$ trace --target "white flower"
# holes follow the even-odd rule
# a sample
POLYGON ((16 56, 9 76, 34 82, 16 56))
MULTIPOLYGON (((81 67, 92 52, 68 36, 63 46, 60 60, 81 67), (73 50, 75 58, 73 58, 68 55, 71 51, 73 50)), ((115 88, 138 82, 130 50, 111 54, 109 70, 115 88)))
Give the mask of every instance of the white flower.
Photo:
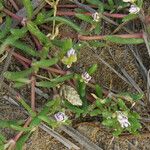
POLYGON ((129 121, 128 120, 127 114, 126 116, 123 112, 119 111, 117 111, 117 119, 119 122, 122 128, 126 128, 131 125, 129 121))
POLYGON ((60 112, 59 112, 54 115, 54 116, 56 120, 56 121, 60 122, 64 122, 69 118, 64 114, 66 113, 60 112))
POLYGON ((135 5, 131 5, 129 9, 129 12, 132 14, 137 14, 140 10, 140 8, 135 5))
POLYGON ((72 48, 67 52, 67 57, 69 57, 73 55, 76 55, 76 51, 72 48))
POLYGON ((77 53, 76 52, 72 47, 69 51, 68 49, 66 56, 63 57, 62 61, 66 66, 67 64, 67 68, 70 68, 72 64, 73 63, 77 61, 77 53))
POLYGON ((92 14, 93 20, 97 22, 100 20, 100 17, 99 13, 96 12, 92 14))
POLYGON ((84 83, 88 83, 91 79, 92 77, 86 72, 82 74, 82 79, 86 82, 84 83))
POLYGON ((136 1, 137 0, 123 0, 123 2, 128 2, 132 3, 136 1))

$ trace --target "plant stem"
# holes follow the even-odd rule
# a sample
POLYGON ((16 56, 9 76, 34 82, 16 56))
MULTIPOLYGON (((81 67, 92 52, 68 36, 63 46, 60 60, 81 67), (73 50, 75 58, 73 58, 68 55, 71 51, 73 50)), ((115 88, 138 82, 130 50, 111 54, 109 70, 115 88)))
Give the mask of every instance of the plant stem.
MULTIPOLYGON (((103 35, 89 36, 79 35, 78 38, 80 40, 86 41, 95 40, 102 40, 107 36, 112 36, 110 35, 103 35)), ((128 34, 114 35, 113 36, 124 38, 143 38, 143 33, 135 33, 133 34, 128 34)))
POLYGON ((6 14, 17 20, 21 22, 23 18, 23 17, 18 16, 5 8, 4 7, 2 11, 6 14))
MULTIPOLYGON (((60 16, 76 16, 74 15, 78 13, 71 11, 65 11, 67 12, 61 11, 57 11, 57 15, 60 16)), ((103 15, 108 16, 106 17, 119 18, 117 19, 125 17, 127 15, 123 14, 112 14, 104 12, 103 15)), ((91 16, 93 15, 89 12, 83 12, 85 13, 80 13, 82 14, 90 16, 91 16)))
POLYGON ((34 112, 35 110, 35 86, 36 80, 34 75, 32 75, 31 78, 31 107, 34 112))
MULTIPOLYGON (((21 132, 20 132, 15 136, 13 140, 14 140, 16 143, 21 136, 22 136, 23 132, 22 130, 21 132)), ((33 118, 29 117, 23 127, 26 128, 30 123, 32 119, 33 118)))

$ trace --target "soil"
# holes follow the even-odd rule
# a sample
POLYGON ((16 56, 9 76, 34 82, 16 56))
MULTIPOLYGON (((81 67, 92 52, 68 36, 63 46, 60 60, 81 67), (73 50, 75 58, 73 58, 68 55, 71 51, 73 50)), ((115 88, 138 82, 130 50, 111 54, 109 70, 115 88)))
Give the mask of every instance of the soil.
MULTIPOLYGON (((100 64, 97 72, 94 76, 92 80, 98 83, 107 89, 117 92, 124 92, 126 91, 135 92, 134 88, 126 83, 115 74, 107 67, 101 63, 98 57, 102 57, 106 61, 113 67, 117 69, 118 68, 116 64, 110 55, 109 50, 111 51, 113 55, 116 62, 123 67, 136 82, 142 89, 142 90, 146 91, 146 86, 143 79, 140 71, 138 70, 135 59, 127 47, 127 46, 109 43, 108 42, 110 50, 106 47, 99 48, 93 49, 86 47, 80 51, 80 55, 78 63, 75 64, 72 69, 78 72, 82 72, 91 66, 92 64, 96 63, 100 64)), ((102 148, 105 150, 150 150, 150 124, 146 122, 141 131, 140 135, 136 136, 126 134, 114 139, 111 134, 107 129, 102 126, 96 120, 93 122, 84 122, 78 123, 73 125, 76 129, 102 148)), ((24 150, 67 150, 67 148, 45 132, 40 129, 37 129, 28 141, 24 147, 24 150)), ((17 107, 10 104, 4 98, 5 95, 9 96, 7 89, 2 89, 0 95, 0 119, 10 119, 10 120, 14 119, 18 120, 19 119, 24 119, 28 117, 26 115, 22 110, 17 107)), ((60 31, 60 37, 65 38, 70 37, 74 39, 77 37, 76 33, 70 28, 64 25, 60 31)), ((147 48, 143 45, 138 46, 140 47, 136 47, 139 51, 145 66, 149 69, 149 59, 147 56, 147 48)), ((0 129, 0 131, 8 137, 6 138, 12 138, 16 134, 14 131, 6 129, 0 129)), ((141 116, 149 116, 147 110, 143 110, 143 108, 137 103, 138 110, 141 116)), ((62 133, 66 138, 70 139, 80 147, 81 147, 81 150, 86 150, 81 145, 77 143, 73 140, 66 134, 62 133)), ((29 98, 28 89, 24 89, 26 90, 21 92, 25 97, 29 98)), ((145 0, 145 8, 147 9, 148 4, 150 4, 149 0, 145 0)), ((11 66, 12 68, 16 68, 16 62, 13 62, 11 66)), ((103 31, 106 33, 110 32, 109 28, 107 28, 107 31, 103 31)), ((108 26, 107 24, 104 26, 108 26)), ((38 99, 40 100, 40 96, 38 99)))

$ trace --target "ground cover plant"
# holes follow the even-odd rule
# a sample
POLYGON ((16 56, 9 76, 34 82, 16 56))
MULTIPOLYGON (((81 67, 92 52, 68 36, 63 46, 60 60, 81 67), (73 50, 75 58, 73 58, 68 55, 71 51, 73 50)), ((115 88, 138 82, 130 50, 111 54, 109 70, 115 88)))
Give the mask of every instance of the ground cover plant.
MULTIPOLYGON (((63 5, 60 0, 41 0, 35 10, 32 0, 23 0, 22 3, 25 10, 25 16, 23 17, 14 13, 18 10, 16 1, 11 1, 13 8, 12 10, 7 9, 5 1, 0 0, 0 17, 1 23, 6 23, 1 26, 0 39, 0 63, 6 62, 1 77, 0 87, 4 80, 11 83, 15 89, 30 88, 29 94, 32 100, 23 99, 21 95, 16 95, 16 99, 24 109, 29 117, 25 120, 0 120, 0 128, 9 128, 19 132, 13 139, 7 139, 0 133, 0 149, 12 149, 21 150, 24 144, 38 127, 43 122, 53 129, 63 125, 71 125, 74 119, 86 117, 98 117, 101 124, 111 131, 112 135, 116 137, 124 133, 128 132, 135 135, 140 134, 142 127, 140 113, 136 108, 137 103, 147 108, 149 104, 148 98, 149 90, 147 94, 145 90, 138 86, 134 80, 121 67, 122 75, 113 69, 105 61, 100 60, 127 83, 134 88, 134 91, 124 91, 117 93, 105 88, 92 80, 97 71, 99 64, 93 64, 88 68, 82 70, 82 72, 74 71, 74 67, 78 61, 80 54, 80 50, 86 47, 94 49, 101 47, 109 48, 108 43, 114 43, 126 45, 135 45, 145 43, 149 53, 149 16, 145 16, 143 8, 143 0, 110 0, 106 1, 96 0, 85 0, 81 1, 75 0, 70 0, 69 4, 63 5), (36 109, 36 87, 42 91, 46 91, 50 89, 49 98, 40 109, 36 109), (134 33, 124 25, 135 20, 140 20, 144 25, 142 32, 134 33), (69 37, 61 38, 60 33, 60 28, 64 25, 71 27, 77 36, 73 38, 69 37), (12 56, 16 61, 21 71, 11 70, 7 67, 8 62, 7 59, 12 56), (112 34, 102 34, 102 26, 104 20, 112 26, 113 31, 112 34), (71 9, 71 11, 60 11, 59 8, 71 9), (17 27, 13 25, 17 23, 17 27)), ((145 86, 149 88, 149 74, 146 70, 146 82, 145 86)), ((143 63, 136 57, 137 61, 143 70, 143 63)))

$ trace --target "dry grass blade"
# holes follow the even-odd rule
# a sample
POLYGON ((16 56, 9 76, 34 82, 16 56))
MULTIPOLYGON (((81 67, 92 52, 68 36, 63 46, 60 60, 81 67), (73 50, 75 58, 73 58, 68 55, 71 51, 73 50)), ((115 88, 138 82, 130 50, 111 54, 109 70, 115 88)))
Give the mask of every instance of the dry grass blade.
POLYGON ((149 69, 147 76, 147 91, 148 103, 150 106, 150 71, 149 69))
POLYGON ((81 145, 85 147, 86 150, 104 150, 92 142, 86 137, 84 136, 76 130, 73 128, 69 126, 61 126, 60 129, 65 132, 75 140, 81 144, 81 145))
POLYGON ((93 53, 94 57, 95 57, 102 63, 105 65, 113 72, 124 81, 130 85, 132 84, 123 76, 117 71, 113 68, 109 65, 111 64, 109 64, 97 54, 96 55, 95 51, 92 50, 94 54, 93 53))
POLYGON ((147 72, 148 72, 141 59, 139 53, 138 55, 138 51, 136 52, 132 49, 136 49, 137 48, 130 45, 129 45, 127 46, 132 53, 136 60, 137 60, 137 64, 140 70, 144 80, 145 80, 146 83, 147 79, 146 80, 147 76, 147 72))
POLYGON ((150 46, 148 41, 148 37, 146 32, 144 32, 143 35, 144 40, 146 47, 148 51, 149 57, 150 55, 150 46))
POLYGON ((113 60, 116 64, 122 73, 125 77, 131 84, 139 93, 143 93, 142 89, 140 88, 133 78, 131 78, 131 77, 127 72, 121 65, 117 63, 111 51, 110 50, 109 48, 109 52, 113 60))
POLYGON ((45 131, 50 135, 55 138, 69 149, 79 150, 80 148, 74 144, 64 137, 62 136, 58 133, 50 128, 46 125, 45 124, 41 124, 39 127, 45 131))
POLYGON ((10 52, 9 52, 7 57, 2 71, 0 77, 0 90, 1 88, 2 84, 4 80, 4 78, 3 74, 7 71, 9 66, 11 62, 12 54, 14 50, 15 49, 11 49, 10 52))

